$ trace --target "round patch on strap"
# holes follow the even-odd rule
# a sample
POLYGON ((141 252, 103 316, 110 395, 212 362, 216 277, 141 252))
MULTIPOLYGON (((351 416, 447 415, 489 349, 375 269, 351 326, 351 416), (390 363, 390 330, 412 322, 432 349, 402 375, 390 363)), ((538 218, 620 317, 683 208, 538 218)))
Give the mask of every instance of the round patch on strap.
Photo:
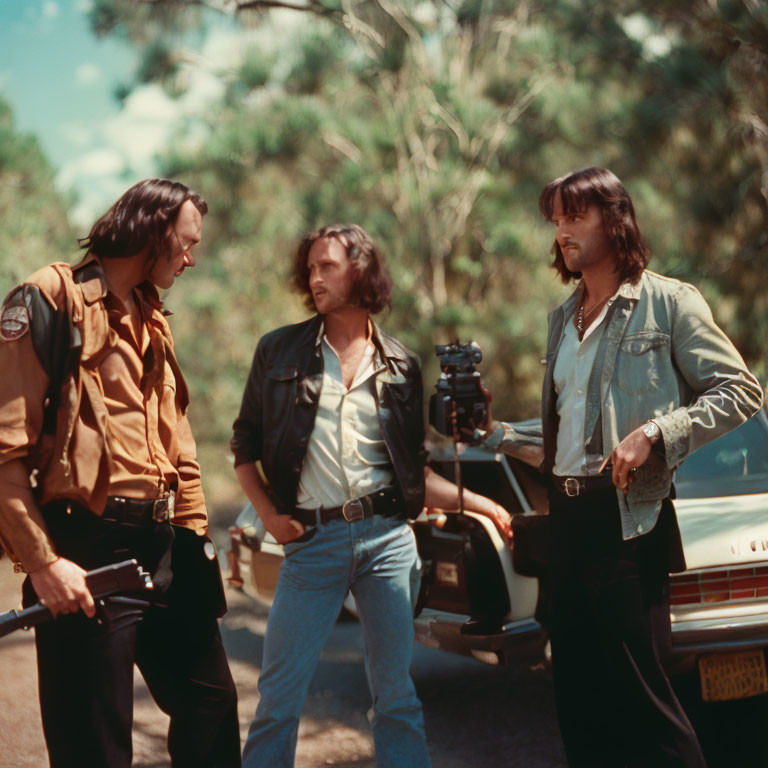
POLYGON ((17 304, 19 303, 3 307, 0 317, 0 340, 8 342, 16 340, 24 336, 29 329, 29 312, 25 304, 17 304))

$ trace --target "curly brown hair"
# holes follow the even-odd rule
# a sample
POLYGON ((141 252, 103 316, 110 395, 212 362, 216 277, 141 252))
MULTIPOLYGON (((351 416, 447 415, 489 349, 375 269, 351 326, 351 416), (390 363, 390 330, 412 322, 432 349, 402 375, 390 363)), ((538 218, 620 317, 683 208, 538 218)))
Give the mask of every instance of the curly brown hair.
MULTIPOLYGON (((583 212, 592 204, 600 209, 605 230, 613 247, 616 259, 616 268, 621 280, 636 283, 650 259, 650 252, 644 241, 637 222, 633 204, 629 194, 617 176, 607 169, 598 167, 589 167, 555 179, 544 188, 539 198, 539 208, 543 216, 550 222, 557 193, 561 194, 562 206, 565 213, 583 212)), ((553 246, 554 260, 552 266, 559 274, 564 283, 581 277, 581 272, 571 272, 566 266, 560 246, 555 239, 553 246)))
POLYGON ((313 311, 317 310, 309 285, 308 255, 310 250, 316 241, 326 238, 334 238, 345 248, 347 257, 352 262, 354 279, 349 299, 355 305, 367 310, 374 315, 390 305, 392 282, 383 257, 370 236, 360 226, 336 224, 317 229, 305 235, 298 246, 293 262, 292 279, 293 285, 304 297, 306 306, 313 311))
POLYGON ((148 247, 151 260, 156 258, 169 233, 169 227, 173 225, 184 202, 190 200, 202 215, 207 214, 208 206, 202 197, 179 182, 158 178, 142 180, 127 190, 93 226, 87 238, 78 239, 78 245, 102 259, 132 256, 148 247))

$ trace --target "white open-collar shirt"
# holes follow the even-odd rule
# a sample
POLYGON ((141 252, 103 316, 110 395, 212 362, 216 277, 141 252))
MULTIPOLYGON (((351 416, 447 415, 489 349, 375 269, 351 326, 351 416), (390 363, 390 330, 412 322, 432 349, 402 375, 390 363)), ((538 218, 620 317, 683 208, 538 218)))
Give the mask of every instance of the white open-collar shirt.
POLYGON ((375 377, 387 368, 371 339, 368 343, 349 389, 343 383, 340 358, 325 336, 323 325, 318 336, 316 353, 323 356, 323 377, 317 413, 301 472, 297 496, 297 507, 305 509, 330 508, 342 505, 345 501, 367 495, 394 482, 394 474, 387 448, 382 437, 378 417, 375 391, 375 377))

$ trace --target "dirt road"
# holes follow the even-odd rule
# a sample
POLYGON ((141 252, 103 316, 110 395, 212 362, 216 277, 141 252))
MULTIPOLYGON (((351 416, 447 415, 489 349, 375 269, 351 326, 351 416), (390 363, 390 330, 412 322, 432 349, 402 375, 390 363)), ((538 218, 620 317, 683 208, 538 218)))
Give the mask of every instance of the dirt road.
MULTIPOLYGON (((507 768, 566 768, 556 720, 549 674, 516 667, 501 669, 415 645, 412 673, 424 708, 427 733, 434 768, 484 768, 498 765, 507 768)), ((300 726, 296 768, 374 768, 373 745, 366 716, 370 703, 363 663, 363 643, 360 625, 352 619, 336 623, 314 677, 300 726)), ((47 764, 37 701, 33 634, 20 631, 0 640, 0 768, 41 768, 47 764)), ((697 680, 678 680, 685 707, 694 720, 712 768, 730 768, 735 765, 768 768, 768 747, 761 737, 768 719, 768 695, 724 704, 697 705, 697 680)), ((229 591, 229 611, 222 623, 222 634, 238 689, 241 735, 243 739, 258 700, 257 683, 268 609, 242 593, 229 591)), ((169 764, 164 743, 168 719, 158 710, 137 673, 134 737, 135 768, 166 768, 169 764)), ((22 578, 13 574, 8 558, 0 560, 0 612, 17 606, 22 578)))
MULTIPOLYGON (((555 722, 549 677, 522 669, 500 669, 415 646, 414 677, 424 708, 434 768, 473 768, 501 764, 511 768, 562 768, 565 764, 555 722)), ((372 739, 366 717, 370 702, 362 659, 362 636, 357 621, 340 621, 334 629, 314 677, 300 727, 296 768, 374 768, 372 739)), ((40 727, 33 633, 17 632, 0 640, 0 768, 41 768, 47 764, 45 745, 40 727)), ((230 610, 221 627, 240 698, 241 732, 244 736, 258 700, 256 687, 267 615, 267 608, 239 592, 230 593, 230 610)), ((164 743, 168 719, 157 709, 137 673, 134 736, 135 768, 164 768, 169 765, 164 743)), ((0 560, 0 612, 17 606, 22 578, 13 574, 7 558, 0 560)))

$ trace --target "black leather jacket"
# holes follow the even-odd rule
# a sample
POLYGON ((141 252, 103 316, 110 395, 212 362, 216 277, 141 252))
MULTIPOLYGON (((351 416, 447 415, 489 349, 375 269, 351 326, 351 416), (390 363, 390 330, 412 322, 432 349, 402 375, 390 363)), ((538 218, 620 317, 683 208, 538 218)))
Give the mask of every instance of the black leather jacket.
MULTIPOLYGON (((299 480, 318 406, 323 374, 322 357, 316 344, 323 318, 318 315, 304 322, 280 328, 265 335, 258 344, 244 393, 240 413, 233 426, 232 450, 235 455, 235 466, 260 460, 279 510, 289 514, 295 506, 299 480)), ((373 339, 388 367, 378 375, 377 406, 381 433, 389 453, 396 478, 401 489, 409 517, 416 517, 423 508, 425 463, 422 378, 418 364, 412 353, 395 339, 382 333, 374 327, 373 339)))

